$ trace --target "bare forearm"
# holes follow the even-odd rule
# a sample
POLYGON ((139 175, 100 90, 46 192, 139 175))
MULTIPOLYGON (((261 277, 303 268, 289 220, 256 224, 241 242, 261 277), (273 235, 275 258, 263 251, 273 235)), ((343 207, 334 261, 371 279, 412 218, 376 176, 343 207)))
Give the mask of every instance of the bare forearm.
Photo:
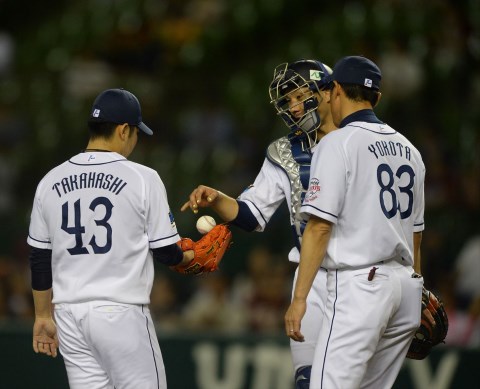
POLYGON ((225 221, 229 221, 234 220, 237 216, 239 208, 237 201, 233 198, 219 191, 218 196, 215 200, 212 205, 213 210, 225 221))
POLYGON ((319 218, 312 217, 307 224, 306 228, 303 235, 301 247, 301 253, 298 277, 295 287, 294 294, 294 299, 306 299, 318 271, 323 261, 331 232, 331 223, 319 218))
POLYGON ((414 233, 413 241, 414 245, 414 263, 413 268, 414 266, 414 271, 419 274, 422 274, 421 269, 421 249, 420 249, 422 238, 422 232, 416 232, 418 233, 414 233))
POLYGON ((52 289, 42 291, 32 290, 34 302, 35 312, 35 316, 38 318, 50 318, 52 315, 52 289))

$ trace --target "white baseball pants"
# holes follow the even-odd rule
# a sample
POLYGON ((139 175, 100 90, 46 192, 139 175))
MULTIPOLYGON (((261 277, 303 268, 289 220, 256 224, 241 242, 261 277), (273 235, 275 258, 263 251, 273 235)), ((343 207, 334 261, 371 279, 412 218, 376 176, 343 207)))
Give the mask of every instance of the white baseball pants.
POLYGON ((311 377, 310 389, 354 389, 358 388, 385 389, 392 387, 402 365, 414 333, 420 324, 423 278, 412 278, 413 269, 394 261, 374 265, 377 269, 369 281, 369 276, 373 266, 354 270, 350 269, 329 270, 327 277, 328 294, 324 318, 315 354, 311 377))
POLYGON ((55 305, 55 319, 57 324, 60 349, 66 367, 69 383, 71 389, 122 389, 126 388, 137 389, 167 389, 166 378, 162 356, 148 307, 140 305, 120 304, 107 301, 92 301, 83 303, 55 305))

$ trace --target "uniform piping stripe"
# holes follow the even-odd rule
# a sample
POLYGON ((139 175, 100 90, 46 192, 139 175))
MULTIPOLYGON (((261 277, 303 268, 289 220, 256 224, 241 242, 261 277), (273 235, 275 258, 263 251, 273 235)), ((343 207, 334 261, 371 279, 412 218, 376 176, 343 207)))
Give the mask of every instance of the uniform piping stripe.
POLYGON ((68 162, 74 165, 81 166, 96 166, 108 164, 117 162, 128 161, 125 159, 117 159, 119 160, 107 161, 109 162, 95 163, 80 163, 72 162, 70 159, 68 162))
POLYGON ((331 216, 335 218, 338 218, 338 216, 328 212, 322 210, 312 205, 308 204, 303 204, 302 207, 311 207, 320 212, 331 216))
POLYGON ((396 131, 387 133, 383 132, 380 132, 376 131, 360 126, 349 124, 345 127, 352 127, 357 128, 371 132, 378 134, 385 135, 394 135, 398 133, 396 131))
POLYGON ((178 233, 176 234, 174 234, 170 236, 163 238, 161 238, 154 240, 149 241, 149 243, 152 243, 160 241, 167 239, 169 239, 173 237, 178 235, 178 233))
POLYGON ((157 380, 157 388, 159 389, 160 387, 158 370, 155 355, 154 349, 152 343, 151 336, 148 325, 148 318, 146 314, 145 316, 144 309, 144 305, 142 305, 142 313, 144 313, 145 317, 146 328, 148 335, 149 340, 152 352, 153 359, 155 367, 156 374, 157 380))
POLYGON ((37 242, 44 243, 52 244, 51 243, 50 241, 46 241, 40 240, 34 238, 30 235, 28 235, 29 238, 37 242))
POLYGON ((414 223, 414 226, 420 226, 424 225, 424 223, 414 223))
POLYGON ((335 316, 336 310, 335 312, 336 307, 336 303, 338 296, 338 270, 336 270, 335 273, 335 298, 333 306, 333 314, 328 337, 324 355, 324 359, 322 368, 321 383, 321 389, 323 388, 323 382, 325 367, 326 358, 328 350, 328 347, 333 327, 335 316))

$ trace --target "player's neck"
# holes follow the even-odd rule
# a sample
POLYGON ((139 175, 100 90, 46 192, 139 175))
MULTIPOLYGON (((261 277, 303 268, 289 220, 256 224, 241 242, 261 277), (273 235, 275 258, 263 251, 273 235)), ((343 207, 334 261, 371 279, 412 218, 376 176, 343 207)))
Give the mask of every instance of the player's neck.
POLYGON ((322 121, 322 123, 320 127, 318 132, 320 138, 336 129, 335 125, 334 125, 333 121, 329 120, 324 120, 326 121, 322 121))
POLYGON ((344 98, 344 104, 343 102, 341 112, 342 120, 348 116, 358 111, 367 109, 372 110, 372 106, 369 102, 365 101, 360 101, 360 102, 349 100, 348 98, 344 98))
POLYGON ((100 140, 90 140, 87 145, 85 149, 85 151, 95 151, 114 152, 118 152, 114 146, 113 144, 102 139, 103 140, 98 139, 100 140))
POLYGON ((111 150, 100 149, 92 148, 87 148, 83 150, 86 152, 111 152, 111 150))

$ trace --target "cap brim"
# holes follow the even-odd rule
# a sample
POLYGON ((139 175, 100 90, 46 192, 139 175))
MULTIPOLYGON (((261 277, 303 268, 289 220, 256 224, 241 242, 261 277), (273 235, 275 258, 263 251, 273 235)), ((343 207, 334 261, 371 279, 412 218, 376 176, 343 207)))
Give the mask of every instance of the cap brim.
POLYGON ((153 135, 153 131, 147 126, 142 122, 141 121, 138 125, 138 128, 148 135, 153 135))

